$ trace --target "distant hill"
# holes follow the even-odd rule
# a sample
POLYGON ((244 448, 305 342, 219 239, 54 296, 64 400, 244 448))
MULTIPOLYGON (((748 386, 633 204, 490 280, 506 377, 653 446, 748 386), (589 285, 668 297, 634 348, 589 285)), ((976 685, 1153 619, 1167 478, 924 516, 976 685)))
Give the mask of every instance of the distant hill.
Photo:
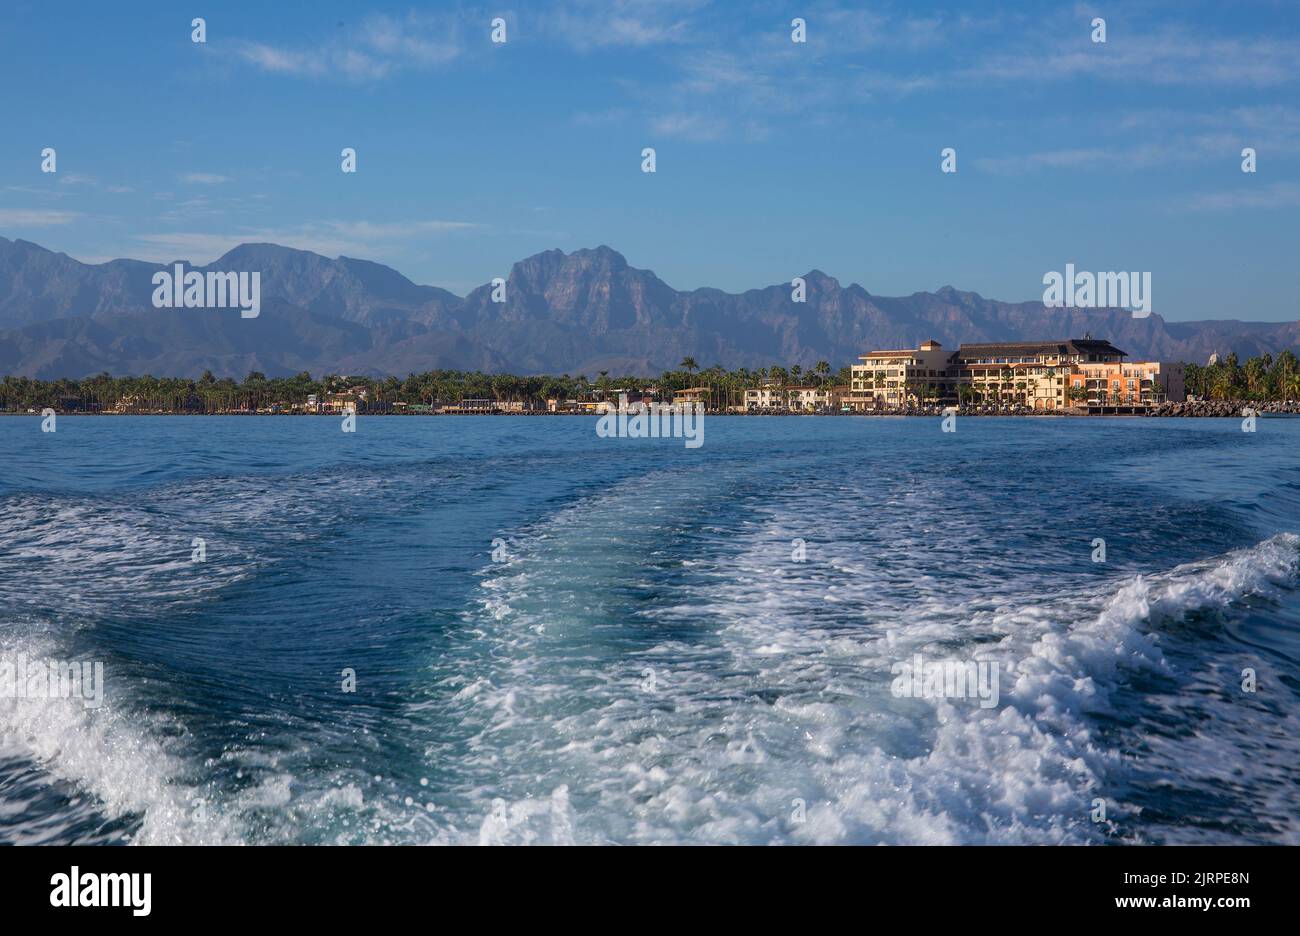
POLYGON ((151 275, 167 266, 125 259, 90 266, 26 241, 0 238, 0 374, 78 378, 98 373, 197 376, 207 369, 219 376, 242 377, 252 369, 274 376, 299 372, 386 375, 445 368, 536 374, 659 373, 691 355, 703 366, 750 367, 828 362, 837 368, 871 349, 911 347, 930 337, 952 348, 963 342, 1059 339, 1086 335, 1107 338, 1132 356, 1203 362, 1212 352, 1246 357, 1291 348, 1300 352, 1300 322, 1258 323, 1225 320, 1167 323, 1158 315, 1136 320, 1125 310, 1046 309, 1040 302, 1002 303, 949 287, 904 297, 875 297, 857 284, 846 286, 816 269, 806 274, 807 302, 792 303, 788 282, 733 295, 710 287, 680 292, 608 247, 540 253, 512 265, 505 303, 493 303, 489 284, 462 298, 438 287, 420 286, 382 264, 342 257, 336 259, 272 244, 242 244, 203 270, 261 272, 262 312, 258 319, 243 319, 233 310, 153 309, 151 275))

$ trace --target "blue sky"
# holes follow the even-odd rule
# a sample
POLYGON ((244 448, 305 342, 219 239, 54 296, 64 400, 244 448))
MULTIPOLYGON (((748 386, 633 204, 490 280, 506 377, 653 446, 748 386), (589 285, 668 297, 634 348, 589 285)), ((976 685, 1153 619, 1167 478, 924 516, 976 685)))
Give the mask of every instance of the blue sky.
POLYGON ((193 3, 12 4, 1 33, 0 230, 95 263, 115 257, 208 262, 241 241, 263 241, 386 262, 415 280, 464 293, 536 251, 608 244, 678 288, 744 289, 785 281, 814 267, 883 296, 954 286, 1005 300, 1041 299, 1044 272, 1064 269, 1152 271, 1154 311, 1169 319, 1298 319, 1300 307, 1300 3, 1016 3, 656 2, 479 4, 231 3, 193 3), (957 149, 958 173, 940 173, 940 150, 957 149), (1241 173, 1242 147, 1258 150, 1258 173, 1241 173), (207 43, 191 43, 191 17, 206 17, 207 43), (57 149, 58 173, 40 172, 40 150, 57 149), (339 171, 345 145, 358 150, 358 173, 339 171), (507 43, 490 43, 490 20, 507 20, 507 43), (789 41, 794 16, 807 20, 807 44, 789 41), (657 173, 639 171, 645 146, 657 149, 657 173), (1106 18, 1107 43, 1090 41, 1094 16, 1106 18))

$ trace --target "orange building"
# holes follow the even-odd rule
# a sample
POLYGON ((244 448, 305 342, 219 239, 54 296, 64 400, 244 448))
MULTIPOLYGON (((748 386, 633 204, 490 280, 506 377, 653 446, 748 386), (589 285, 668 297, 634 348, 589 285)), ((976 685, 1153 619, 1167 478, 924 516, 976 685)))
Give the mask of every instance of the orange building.
POLYGON ((1148 405, 1166 401, 1181 401, 1185 399, 1185 379, 1184 366, 1180 363, 1146 361, 1117 362, 1081 364, 1070 376, 1071 400, 1075 405, 1110 406, 1148 405))
POLYGON ((915 349, 870 352, 852 370, 852 389, 846 400, 856 410, 894 409, 917 403, 973 403, 977 405, 1045 411, 1065 411, 1077 408, 1107 406, 1139 407, 1166 401, 1182 401, 1185 396, 1183 365, 1169 362, 1125 360, 1126 354, 1108 341, 1087 337, 1057 341, 962 344, 956 352, 945 352, 937 342, 929 341, 915 349))

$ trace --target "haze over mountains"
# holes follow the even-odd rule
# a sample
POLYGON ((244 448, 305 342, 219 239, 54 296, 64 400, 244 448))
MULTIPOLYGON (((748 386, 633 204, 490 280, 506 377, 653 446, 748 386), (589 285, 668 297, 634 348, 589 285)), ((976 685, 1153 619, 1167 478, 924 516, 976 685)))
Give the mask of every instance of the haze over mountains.
POLYGON ((1300 322, 1256 323, 1225 320, 1169 323, 1156 314, 1137 320, 1126 310, 1046 309, 1040 302, 1003 303, 949 287, 904 297, 879 297, 815 270, 806 274, 807 302, 792 303, 788 281, 734 295, 710 288, 679 292, 606 246, 564 253, 553 249, 514 263, 507 279, 507 302, 493 303, 489 284, 462 298, 438 287, 418 285, 382 264, 342 257, 336 259, 273 244, 243 244, 202 270, 261 272, 262 309, 258 319, 241 319, 238 309, 154 309, 151 278, 163 265, 125 259, 90 266, 27 241, 0 239, 0 374, 75 379, 98 373, 196 377, 205 372, 240 378, 254 369, 275 377, 302 371, 382 376, 444 368, 527 374, 658 374, 691 355, 703 366, 759 367, 830 362, 836 369, 872 349, 911 347, 930 337, 953 349, 962 342, 1105 337, 1133 356, 1202 362, 1213 352, 1245 356, 1300 348, 1300 322))

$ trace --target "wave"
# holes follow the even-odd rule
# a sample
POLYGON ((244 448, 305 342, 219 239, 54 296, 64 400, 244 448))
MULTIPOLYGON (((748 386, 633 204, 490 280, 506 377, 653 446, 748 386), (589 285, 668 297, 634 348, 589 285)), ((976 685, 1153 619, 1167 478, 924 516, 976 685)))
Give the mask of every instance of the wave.
MULTIPOLYGON (((45 784, 61 781, 72 786, 79 794, 93 798, 95 813, 114 818, 129 817, 136 826, 129 839, 140 844, 219 843, 238 841, 237 835, 195 778, 201 770, 168 749, 182 727, 139 710, 129 702, 130 687, 118 685, 106 669, 102 704, 92 709, 81 698, 0 698, 0 742, 12 757, 19 754, 41 768, 45 784)), ((54 643, 37 638, 20 638, 10 634, 0 644, 0 662, 13 663, 23 657, 33 666, 39 662, 68 659, 54 643)), ((64 829, 57 827, 48 832, 55 836, 64 829)), ((65 817, 64 828, 73 821, 65 817)), ((86 820, 85 809, 78 818, 86 820)))
MULTIPOLYGON (((1243 638, 1242 621, 1295 614, 1300 538, 1287 534, 1155 574, 1114 576, 1076 586, 979 543, 966 552, 971 568, 937 566, 924 555, 930 520, 874 528, 875 541, 836 541, 815 532, 824 527, 857 529, 882 500, 928 504, 942 479, 912 479, 859 505, 841 497, 834 516, 812 509, 825 490, 776 495, 744 469, 725 475, 705 466, 646 472, 633 482, 589 489, 580 500, 512 533, 455 626, 429 633, 429 659, 398 724, 384 721, 367 740, 385 771, 317 756, 328 741, 287 720, 281 744, 194 744, 195 723, 151 705, 138 669, 121 669, 102 708, 0 699, 0 756, 29 791, 8 806, 57 790, 71 802, 54 825, 0 823, 13 840, 115 840, 198 843, 281 841, 491 843, 1079 843, 1228 840, 1296 841, 1297 802, 1286 779, 1300 752, 1287 657, 1243 638), (1001 700, 993 709, 965 699, 901 699, 891 693, 892 667, 917 656, 999 663, 1001 700), (1217 822, 1149 792, 1175 776, 1195 802, 1219 810, 1217 822), (1248 664, 1268 691, 1244 699, 1228 690, 1248 664), (1209 796, 1229 785, 1252 818, 1209 796), (806 561, 794 561, 795 539, 805 540, 806 561), (1251 778, 1228 775, 1245 759, 1251 778)), ((56 626, 39 608, 59 605, 90 620, 120 610, 122 601, 203 603, 281 554, 275 543, 316 537, 356 491, 391 482, 367 476, 352 487, 235 479, 161 490, 126 507, 18 497, 0 504, 0 538, 16 549, 1 559, 4 604, 21 616, 0 641, 0 657, 84 658, 96 635, 56 626), (205 570, 179 595, 171 549, 183 518, 203 517, 246 550, 230 568, 205 570), (71 570, 98 554, 110 557, 72 590, 38 578, 52 569, 71 570), (258 536, 239 534, 258 515, 258 536)), ((975 537, 979 523, 971 519, 953 535, 975 537)))
POLYGON ((770 506, 711 528, 707 483, 693 496, 656 488, 651 479, 630 499, 622 489, 596 496, 521 534, 509 561, 485 574, 481 613, 467 622, 476 651, 435 665, 439 686, 456 694, 426 706, 463 728, 460 814, 485 840, 623 842, 1085 843, 1143 839, 1126 756, 1110 732, 1115 725, 1141 726, 1127 687, 1141 679, 1176 685, 1190 676, 1170 654, 1178 622, 1255 600, 1294 601, 1300 539, 1284 533, 1249 548, 1146 576, 1131 576, 1069 589, 1027 575, 1008 596, 990 597, 990 583, 971 576, 904 575, 906 590, 854 545, 819 544, 817 561, 791 562, 791 533, 809 529, 809 514, 770 506), (890 667, 917 655, 998 662, 1002 676, 1001 704, 990 710, 963 700, 895 699, 890 667), (689 528, 686 547, 666 551, 662 545, 689 528), (601 568, 640 570, 612 580, 601 568))
POLYGON ((187 613, 201 611, 235 587, 253 580, 298 545, 327 534, 327 524, 346 514, 348 500, 383 480, 366 475, 342 479, 241 477, 178 482, 122 499, 18 494, 0 500, 0 605, 6 612, 0 635, 0 663, 25 660, 98 661, 104 663, 105 697, 102 707, 89 708, 78 699, 0 699, 0 756, 7 803, 45 804, 45 814, 0 820, 0 839, 16 841, 119 841, 196 844, 239 842, 254 836, 258 811, 274 801, 285 777, 266 764, 234 783, 200 752, 211 747, 195 738, 189 721, 199 714, 208 730, 213 721, 197 711, 193 695, 199 682, 211 689, 226 675, 208 672, 207 634, 196 634, 183 625, 187 613), (191 562, 193 536, 206 538, 206 562, 191 562))

